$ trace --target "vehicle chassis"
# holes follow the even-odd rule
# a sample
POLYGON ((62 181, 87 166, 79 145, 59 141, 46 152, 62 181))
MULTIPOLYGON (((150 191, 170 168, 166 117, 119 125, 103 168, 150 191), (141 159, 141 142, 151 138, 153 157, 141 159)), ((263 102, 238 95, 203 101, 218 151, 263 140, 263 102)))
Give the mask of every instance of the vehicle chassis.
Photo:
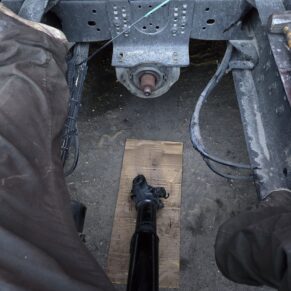
MULTIPOLYGON (((150 0, 83 0, 35 1, 34 6, 28 7, 34 0, 27 0, 28 8, 32 14, 41 3, 46 2, 51 4, 51 11, 60 21, 62 30, 70 42, 79 43, 99 42, 112 39, 122 33, 122 35, 113 41, 113 50, 112 65, 116 68, 117 78, 132 93, 142 98, 157 97, 165 93, 179 78, 181 68, 189 65, 189 39, 229 41, 235 49, 228 67, 232 72, 252 170, 260 199, 264 199, 272 192, 291 188, 291 113, 290 109, 291 99, 291 64, 288 43, 283 31, 273 32, 270 26, 270 16, 276 14, 284 20, 287 27, 291 22, 287 16, 291 5, 291 1, 267 0, 171 0, 149 16, 144 18, 133 27, 127 29, 134 21, 140 18, 153 8, 162 3, 162 1, 150 0), (139 83, 142 76, 151 73, 155 79, 154 87, 147 88, 150 92, 150 96, 146 95, 144 89, 139 83)), ((25 0, 1 0, 8 7, 18 14, 25 0)), ((46 6, 39 8, 45 13, 46 6)), ((87 55, 82 59, 86 60, 87 55)))

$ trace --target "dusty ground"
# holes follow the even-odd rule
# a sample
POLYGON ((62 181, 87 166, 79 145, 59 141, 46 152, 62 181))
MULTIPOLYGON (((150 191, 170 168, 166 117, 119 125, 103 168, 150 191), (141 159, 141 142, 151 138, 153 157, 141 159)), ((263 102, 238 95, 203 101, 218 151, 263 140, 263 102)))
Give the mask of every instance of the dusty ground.
MULTIPOLYGON (((217 230, 221 223, 256 202, 256 192, 252 182, 232 182, 219 177, 209 170, 198 153, 192 149, 189 137, 188 127, 192 111, 197 98, 216 68, 216 60, 220 58, 223 51, 223 45, 219 44, 202 43, 191 47, 192 65, 183 69, 180 81, 165 96, 152 100, 144 100, 130 95, 115 79, 114 71, 110 66, 110 49, 99 55, 91 65, 85 92, 84 105, 79 124, 81 144, 81 153, 79 165, 74 174, 67 179, 72 196, 86 204, 88 208, 85 229, 88 247, 101 265, 105 267, 110 240, 123 153, 126 138, 178 141, 184 143, 184 154, 181 220, 181 278, 180 291, 207 290, 215 291, 236 290, 271 290, 267 288, 255 288, 234 284, 223 277, 216 267, 213 247, 217 230)), ((240 118, 231 77, 227 76, 208 102, 203 112, 203 133, 210 151, 230 160, 248 162, 240 118)), ((123 290, 122 286, 117 289, 123 290)))

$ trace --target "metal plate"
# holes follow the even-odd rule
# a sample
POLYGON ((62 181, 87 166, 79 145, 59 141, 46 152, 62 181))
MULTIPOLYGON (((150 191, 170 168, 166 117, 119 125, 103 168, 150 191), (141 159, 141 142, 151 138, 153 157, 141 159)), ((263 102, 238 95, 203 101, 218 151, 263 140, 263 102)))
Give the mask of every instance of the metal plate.
MULTIPOLYGON (((151 32, 154 34, 170 24, 172 30, 175 24, 177 24, 177 36, 181 31, 189 29, 191 32, 190 37, 196 39, 215 40, 242 39, 244 35, 240 27, 240 18, 252 7, 245 0, 192 0, 188 1, 172 0, 170 6, 179 8, 179 11, 171 11, 170 15, 166 15, 162 9, 153 15, 152 20, 149 18, 140 24, 136 29, 142 32, 144 38, 146 33, 151 32), (183 4, 187 3, 187 8, 183 11, 183 4), (188 17, 186 26, 184 16, 188 17), (173 21, 177 18, 177 23, 173 21), (144 25, 148 28, 143 29, 144 25), (153 22, 152 26, 148 25, 153 22), (178 12, 178 16, 174 15, 178 12)), ((64 32, 69 40, 73 42, 93 42, 105 40, 111 38, 111 28, 110 21, 112 21, 112 1, 106 0, 61 0, 57 6, 53 10, 60 19, 64 32)), ((161 3, 161 1, 155 1, 151 0, 147 1, 136 1, 120 0, 115 2, 118 7, 126 7, 127 15, 134 15, 134 18, 150 6, 154 7, 155 3, 161 3), (140 11, 136 9, 136 5, 141 5, 140 11)), ((23 1, 23 0, 2 0, 3 3, 17 13, 23 1)), ((169 41, 172 43, 179 42, 178 38, 169 41)), ((130 16, 127 21, 130 23, 130 16)))
POLYGON ((193 25, 191 34, 191 38, 197 39, 212 40, 218 40, 241 39, 245 38, 245 34, 241 29, 241 20, 250 9, 251 7, 246 1, 242 0, 196 0, 195 2, 193 18, 193 25))
MULTIPOLYGON (((160 9, 160 11, 143 20, 123 36, 117 39, 114 43, 114 47, 112 65, 118 67, 132 67, 144 63, 155 63, 168 66, 185 66, 189 65, 189 41, 191 30, 191 25, 193 6, 193 2, 187 1, 173 1, 160 9)), ((153 1, 149 2, 141 1, 135 1, 130 3, 126 2, 110 1, 108 8, 108 14, 110 15, 111 29, 114 37, 119 32, 127 28, 128 24, 133 22, 140 18, 154 7, 161 3, 160 1, 153 1)))

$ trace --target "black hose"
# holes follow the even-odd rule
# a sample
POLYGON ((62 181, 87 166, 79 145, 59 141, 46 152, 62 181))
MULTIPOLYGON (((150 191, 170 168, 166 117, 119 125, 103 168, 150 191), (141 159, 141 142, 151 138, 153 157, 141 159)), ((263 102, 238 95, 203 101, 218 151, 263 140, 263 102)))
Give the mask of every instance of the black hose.
POLYGON ((216 173, 226 178, 233 179, 249 179, 253 176, 235 176, 227 175, 220 173, 212 167, 212 166, 208 161, 212 161, 219 164, 237 169, 253 169, 250 165, 238 163, 233 162, 225 160, 208 153, 204 145, 200 130, 200 114, 201 110, 207 99, 212 92, 223 77, 226 72, 228 68, 230 59, 232 58, 233 47, 229 42, 224 56, 217 70, 205 88, 202 92, 197 102, 191 119, 190 127, 190 131, 191 141, 195 149, 202 155, 208 166, 211 169, 216 173))

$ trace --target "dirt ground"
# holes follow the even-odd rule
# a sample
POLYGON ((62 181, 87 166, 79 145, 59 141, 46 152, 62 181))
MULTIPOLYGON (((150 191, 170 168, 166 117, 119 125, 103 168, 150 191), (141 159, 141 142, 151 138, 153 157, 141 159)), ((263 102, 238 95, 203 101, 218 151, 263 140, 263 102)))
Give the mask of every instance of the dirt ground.
MULTIPOLYGON (((114 69, 110 67, 111 49, 104 51, 94 59, 90 66, 84 99, 84 103, 79 124, 81 147, 80 161, 77 170, 67 180, 72 197, 84 203, 88 208, 84 233, 86 234, 87 246, 98 261, 105 269, 110 240, 125 142, 127 138, 176 141, 184 143, 181 221, 181 256, 180 291, 205 290, 217 291, 236 290, 241 291, 272 290, 268 288, 256 288, 238 285, 225 279, 216 267, 213 248, 218 228, 223 222, 256 202, 256 192, 252 181, 239 182, 226 180, 216 175, 209 170, 198 153, 192 148, 189 136, 189 122, 196 101, 200 93, 214 72, 224 49, 224 44, 200 42, 191 44, 191 66, 183 69, 180 79, 166 95, 156 99, 140 99, 132 95, 116 81, 114 69)), ((209 151, 225 158, 235 161, 249 162, 231 75, 228 75, 207 103, 202 114, 202 132, 209 151)), ((116 290, 124 290, 124 286, 119 286, 116 290)))

